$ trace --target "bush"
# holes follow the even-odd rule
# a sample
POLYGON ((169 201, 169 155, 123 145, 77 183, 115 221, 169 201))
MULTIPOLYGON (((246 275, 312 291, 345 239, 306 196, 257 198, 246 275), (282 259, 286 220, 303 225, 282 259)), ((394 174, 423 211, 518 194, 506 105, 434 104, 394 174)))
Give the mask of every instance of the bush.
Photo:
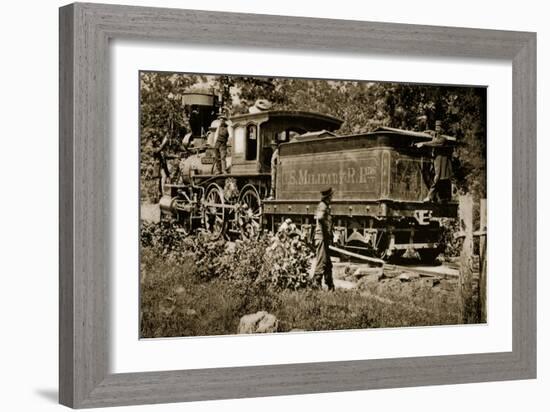
POLYGON ((295 290, 312 287, 313 283, 312 279, 309 275, 311 263, 312 254, 306 243, 301 239, 292 225, 281 225, 281 227, 275 236, 269 236, 269 245, 266 249, 259 281, 263 282, 276 289, 286 289, 295 290))
POLYGON ((441 225, 443 229, 441 236, 440 243, 444 245, 443 253, 445 257, 456 257, 460 255, 461 251, 462 243, 461 239, 456 237, 460 230, 458 219, 442 219, 441 225))
POLYGON ((180 261, 193 251, 193 241, 185 236, 183 233, 178 232, 174 226, 169 221, 162 221, 156 223, 141 221, 140 238, 140 243, 143 248, 153 248, 159 255, 172 258, 180 261))
POLYGON ((141 247, 154 249, 159 255, 178 262, 193 260, 197 277, 202 281, 221 279, 238 282, 255 282, 260 287, 265 288, 298 290, 312 286, 312 281, 309 276, 312 255, 304 240, 300 238, 294 224, 283 225, 277 234, 263 234, 257 239, 238 240, 231 243, 223 239, 212 240, 207 233, 201 232, 190 237, 176 231, 169 222, 142 223, 141 238, 141 247))

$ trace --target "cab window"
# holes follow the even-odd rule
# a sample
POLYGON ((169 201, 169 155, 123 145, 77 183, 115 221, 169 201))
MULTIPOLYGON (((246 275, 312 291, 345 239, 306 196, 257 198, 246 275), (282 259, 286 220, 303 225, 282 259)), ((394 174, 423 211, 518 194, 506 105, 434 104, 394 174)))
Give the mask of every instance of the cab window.
POLYGON ((256 160, 257 154, 257 147, 258 141, 257 134, 257 126, 254 124, 249 124, 246 128, 246 160, 256 160))

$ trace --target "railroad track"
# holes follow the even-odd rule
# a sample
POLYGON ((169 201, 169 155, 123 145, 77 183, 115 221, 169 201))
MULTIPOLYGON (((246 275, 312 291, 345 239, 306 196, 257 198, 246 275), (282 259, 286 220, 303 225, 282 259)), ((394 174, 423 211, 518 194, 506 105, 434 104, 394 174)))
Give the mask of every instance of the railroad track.
POLYGON ((415 273, 421 276, 428 277, 455 278, 459 277, 459 268, 457 264, 453 263, 449 263, 439 266, 420 266, 416 264, 412 265, 404 265, 390 264, 381 259, 377 258, 369 257, 345 250, 334 246, 330 246, 330 249, 338 253, 348 257, 360 260, 373 267, 382 267, 384 271, 405 271, 411 273, 415 273))
POLYGON ((391 271, 404 271, 418 274, 418 275, 426 277, 440 277, 445 279, 450 278, 458 278, 459 274, 458 267, 455 267, 447 265, 424 267, 420 266, 398 265, 390 264, 384 264, 384 271, 388 270, 391 271))

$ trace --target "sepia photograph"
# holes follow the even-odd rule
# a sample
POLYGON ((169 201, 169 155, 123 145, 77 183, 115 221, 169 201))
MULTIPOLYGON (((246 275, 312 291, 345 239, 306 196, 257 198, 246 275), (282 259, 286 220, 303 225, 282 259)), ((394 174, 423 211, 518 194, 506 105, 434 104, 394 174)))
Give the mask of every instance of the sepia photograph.
POLYGON ((326 331, 486 323, 487 247, 487 88, 483 86, 445 85, 338 79, 318 79, 221 74, 140 71, 139 76, 140 184, 140 338, 152 338, 326 331))

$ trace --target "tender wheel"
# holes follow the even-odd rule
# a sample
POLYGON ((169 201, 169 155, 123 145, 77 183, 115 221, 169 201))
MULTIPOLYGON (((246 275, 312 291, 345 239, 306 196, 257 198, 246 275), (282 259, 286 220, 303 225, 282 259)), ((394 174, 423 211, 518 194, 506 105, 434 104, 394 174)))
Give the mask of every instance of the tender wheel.
POLYGON ((441 252, 439 249, 419 249, 418 252, 422 263, 430 265, 438 265, 439 263, 437 260, 437 258, 441 252))
POLYGON ((224 234, 225 228, 225 214, 223 190, 219 185, 213 183, 209 188, 205 197, 203 216, 204 225, 206 230, 211 233, 213 238, 217 239, 224 234))
POLYGON ((241 191, 239 198, 240 209, 239 210, 238 220, 242 237, 246 239, 254 239, 258 237, 261 231, 262 223, 262 206, 259 194, 255 187, 251 185, 246 185, 241 191))
POLYGON ((391 255, 387 257, 388 261, 392 262, 396 262, 403 258, 404 253, 405 255, 405 250, 394 250, 391 255))

